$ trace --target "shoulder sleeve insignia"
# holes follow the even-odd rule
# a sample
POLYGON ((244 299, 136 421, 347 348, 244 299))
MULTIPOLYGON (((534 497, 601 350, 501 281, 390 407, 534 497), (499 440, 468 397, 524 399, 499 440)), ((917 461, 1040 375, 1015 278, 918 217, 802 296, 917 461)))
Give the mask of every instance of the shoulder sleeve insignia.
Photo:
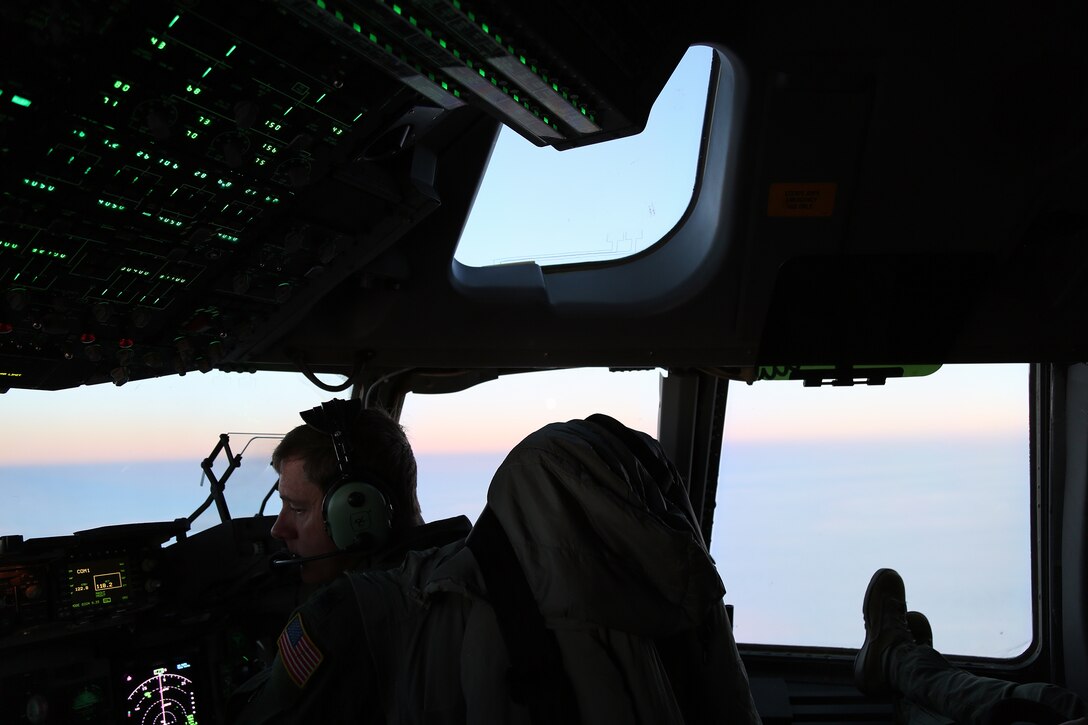
POLYGON ((323 654, 306 632, 300 613, 295 613, 280 635, 277 643, 279 654, 285 669, 297 687, 303 688, 324 659, 323 654))

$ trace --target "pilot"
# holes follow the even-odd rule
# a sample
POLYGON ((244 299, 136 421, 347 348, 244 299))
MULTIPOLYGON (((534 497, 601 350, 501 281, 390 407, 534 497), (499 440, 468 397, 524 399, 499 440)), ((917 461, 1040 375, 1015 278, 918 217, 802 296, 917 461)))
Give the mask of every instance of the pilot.
POLYGON ((907 612, 904 582, 896 571, 885 568, 877 571, 870 580, 863 603, 865 638, 854 664, 855 682, 860 691, 869 695, 896 695, 902 697, 902 722, 918 718, 930 723, 934 714, 962 723, 1008 723, 1021 722, 1085 724, 1086 704, 1073 692, 1049 683, 1018 683, 975 675, 952 665, 932 647, 932 633, 927 619, 919 612, 907 612))
POLYGON ((367 704, 359 696, 358 683, 373 680, 372 664, 366 656, 361 629, 349 625, 359 617, 354 590, 344 573, 394 568, 411 552, 461 542, 472 527, 465 516, 429 523, 423 521, 416 491, 416 461, 402 427, 383 411, 363 408, 359 400, 333 400, 300 414, 307 423, 290 431, 273 452, 272 464, 280 476, 278 486, 282 507, 270 532, 285 543, 291 557, 273 562, 278 567, 298 567, 302 581, 314 589, 307 600, 291 614, 277 640, 274 661, 235 691, 228 706, 230 723, 337 722, 348 716, 365 717, 367 704), (351 507, 359 492, 366 493, 366 504, 345 517, 337 508, 351 507))
MULTIPOLYGON (((310 584, 328 583, 346 569, 369 563, 362 560, 384 552, 349 553, 319 558, 339 551, 326 525, 324 502, 329 489, 341 476, 340 466, 329 433, 304 423, 288 433, 272 453, 272 465, 279 475, 278 490, 282 505, 271 531, 272 536, 284 542, 293 559, 283 563, 292 564, 297 561, 302 581, 310 584)), ((383 481, 386 494, 400 504, 392 506, 392 529, 399 532, 424 524, 416 492, 417 474, 415 457, 403 429, 382 410, 358 408, 349 427, 355 459, 351 465, 383 481)))

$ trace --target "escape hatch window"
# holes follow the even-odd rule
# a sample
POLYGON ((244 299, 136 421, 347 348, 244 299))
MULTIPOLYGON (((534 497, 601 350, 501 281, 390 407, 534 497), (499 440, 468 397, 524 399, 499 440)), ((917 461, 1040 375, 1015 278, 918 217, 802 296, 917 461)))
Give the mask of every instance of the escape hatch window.
POLYGON ((542 266, 623 259, 653 246, 678 223, 692 200, 705 113, 712 55, 710 47, 690 47, 653 106, 645 130, 638 135, 559 152, 549 147, 539 148, 504 126, 501 130, 455 253, 455 260, 469 267, 482 267, 532 261, 542 266))

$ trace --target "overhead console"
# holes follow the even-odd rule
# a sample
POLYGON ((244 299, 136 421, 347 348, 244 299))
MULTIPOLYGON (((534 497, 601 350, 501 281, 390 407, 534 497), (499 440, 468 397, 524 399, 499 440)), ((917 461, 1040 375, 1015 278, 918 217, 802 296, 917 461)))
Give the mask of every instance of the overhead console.
POLYGON ((93 2, 50 4, 13 2, 0 9, 0 271, 0 386, 52 389, 223 367, 244 369, 245 352, 290 327, 322 295, 373 258, 438 204, 429 188, 434 165, 421 164, 407 144, 372 158, 367 146, 424 99, 290 11, 274 3, 114 3, 110 14, 93 2))

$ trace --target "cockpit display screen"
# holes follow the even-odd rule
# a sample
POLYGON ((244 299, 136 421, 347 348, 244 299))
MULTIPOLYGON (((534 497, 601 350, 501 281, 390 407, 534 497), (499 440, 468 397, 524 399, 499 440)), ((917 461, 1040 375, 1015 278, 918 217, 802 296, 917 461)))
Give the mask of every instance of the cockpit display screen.
POLYGON ((68 566, 67 579, 72 610, 76 610, 108 605, 116 605, 128 601, 130 595, 126 560, 120 558, 89 561, 73 562, 68 566))
POLYGON ((127 701, 127 722, 143 725, 159 725, 170 723, 181 725, 197 725, 197 689, 190 663, 184 661, 156 666, 148 670, 141 670, 125 675, 124 687, 129 690, 127 701))

